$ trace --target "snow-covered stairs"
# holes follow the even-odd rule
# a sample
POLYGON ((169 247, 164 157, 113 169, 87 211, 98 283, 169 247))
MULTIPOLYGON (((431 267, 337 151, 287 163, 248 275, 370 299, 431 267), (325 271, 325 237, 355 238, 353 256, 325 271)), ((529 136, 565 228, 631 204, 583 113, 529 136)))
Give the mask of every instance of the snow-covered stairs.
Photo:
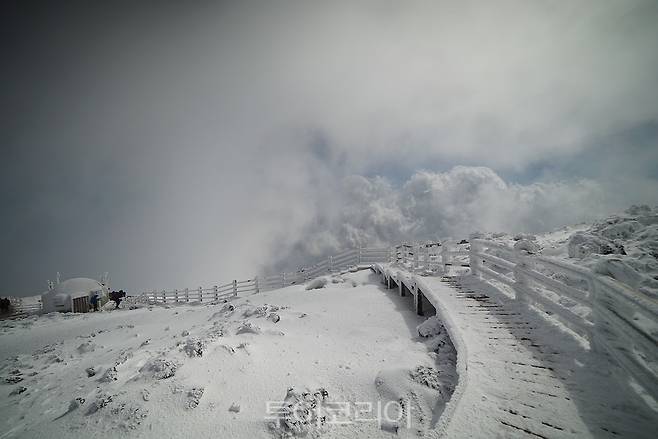
POLYGON ((490 292, 491 288, 477 288, 479 280, 465 284, 452 277, 421 277, 381 264, 376 270, 404 285, 414 294, 422 294, 433 304, 444 323, 458 352, 459 383, 450 402, 432 434, 437 437, 524 437, 533 438, 638 437, 638 432, 646 431, 646 423, 651 421, 621 396, 617 399, 606 397, 605 390, 624 395, 607 370, 588 370, 588 359, 577 353, 585 350, 574 341, 531 311, 522 303, 490 292))

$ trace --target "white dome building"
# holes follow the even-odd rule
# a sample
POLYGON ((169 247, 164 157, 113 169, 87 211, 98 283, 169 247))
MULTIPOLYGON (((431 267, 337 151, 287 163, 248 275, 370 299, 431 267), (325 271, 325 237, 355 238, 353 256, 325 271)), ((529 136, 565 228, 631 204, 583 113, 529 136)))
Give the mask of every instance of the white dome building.
POLYGON ((96 280, 88 278, 73 278, 56 284, 53 288, 41 295, 42 308, 44 313, 59 311, 60 312, 88 312, 90 309, 90 300, 94 295, 98 294, 101 303, 105 302, 108 297, 108 287, 102 283, 96 280))

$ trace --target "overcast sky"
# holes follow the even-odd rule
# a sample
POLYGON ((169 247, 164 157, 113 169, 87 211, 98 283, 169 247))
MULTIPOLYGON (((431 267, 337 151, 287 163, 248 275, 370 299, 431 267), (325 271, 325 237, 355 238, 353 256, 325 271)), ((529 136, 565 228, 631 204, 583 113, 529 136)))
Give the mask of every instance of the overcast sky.
POLYGON ((381 243, 390 240, 464 235, 474 230, 537 232, 615 212, 633 203, 658 204, 658 1, 417 1, 52 2, 49 8, 28 1, 2 2, 2 43, 0 144, 2 149, 0 207, 1 295, 35 295, 61 270, 63 277, 96 276, 109 270, 114 287, 130 291, 207 286, 237 278, 247 278, 259 270, 293 265, 348 245, 381 243))

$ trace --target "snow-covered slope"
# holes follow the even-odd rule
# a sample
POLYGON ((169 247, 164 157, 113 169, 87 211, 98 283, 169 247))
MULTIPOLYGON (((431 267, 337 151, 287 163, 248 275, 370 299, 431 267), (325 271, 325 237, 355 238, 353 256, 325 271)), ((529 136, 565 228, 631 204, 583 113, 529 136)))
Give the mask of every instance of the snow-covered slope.
POLYGON ((540 235, 519 235, 493 234, 486 236, 500 242, 538 254, 561 257, 572 263, 586 267, 597 273, 609 276, 643 293, 658 297, 658 207, 652 209, 647 206, 632 206, 622 214, 614 215, 591 224, 582 224, 567 226, 552 232, 540 235))
POLYGON ((401 428, 399 436, 416 436, 416 429, 430 429, 453 390, 456 379, 454 371, 455 351, 439 325, 425 326, 421 338, 416 328, 422 321, 405 300, 381 289, 366 271, 331 278, 323 288, 306 290, 303 284, 218 304, 158 306, 85 314, 52 314, 1 323, 0 438, 141 437, 145 438, 182 437, 262 438, 281 437, 297 431, 323 432, 322 437, 388 437, 398 427, 393 422, 376 422, 377 401, 388 404, 391 419, 401 415, 400 427, 404 427, 407 412, 412 419, 414 431, 401 428), (280 412, 283 401, 300 401, 303 407, 316 407, 325 418, 323 428, 313 424, 286 427, 292 417, 280 412), (366 408, 368 403, 373 404, 371 413, 355 414, 356 407, 366 408), (397 406, 400 398, 406 401, 402 414, 397 406))

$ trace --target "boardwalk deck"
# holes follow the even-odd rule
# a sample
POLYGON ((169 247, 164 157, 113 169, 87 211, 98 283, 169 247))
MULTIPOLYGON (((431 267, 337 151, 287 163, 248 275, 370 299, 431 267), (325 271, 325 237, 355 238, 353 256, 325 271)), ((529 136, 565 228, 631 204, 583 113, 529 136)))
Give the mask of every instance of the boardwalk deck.
POLYGON ((416 304, 424 297, 434 306, 449 332, 458 353, 459 385, 433 433, 437 437, 516 437, 539 438, 626 437, 649 437, 656 426, 656 416, 636 397, 629 396, 628 386, 621 385, 611 376, 615 366, 599 367, 606 358, 594 357, 575 340, 539 317, 523 305, 494 292, 493 287, 471 278, 467 283, 458 278, 417 276, 380 263, 375 268, 389 288, 398 287, 398 292, 414 294, 416 304))

